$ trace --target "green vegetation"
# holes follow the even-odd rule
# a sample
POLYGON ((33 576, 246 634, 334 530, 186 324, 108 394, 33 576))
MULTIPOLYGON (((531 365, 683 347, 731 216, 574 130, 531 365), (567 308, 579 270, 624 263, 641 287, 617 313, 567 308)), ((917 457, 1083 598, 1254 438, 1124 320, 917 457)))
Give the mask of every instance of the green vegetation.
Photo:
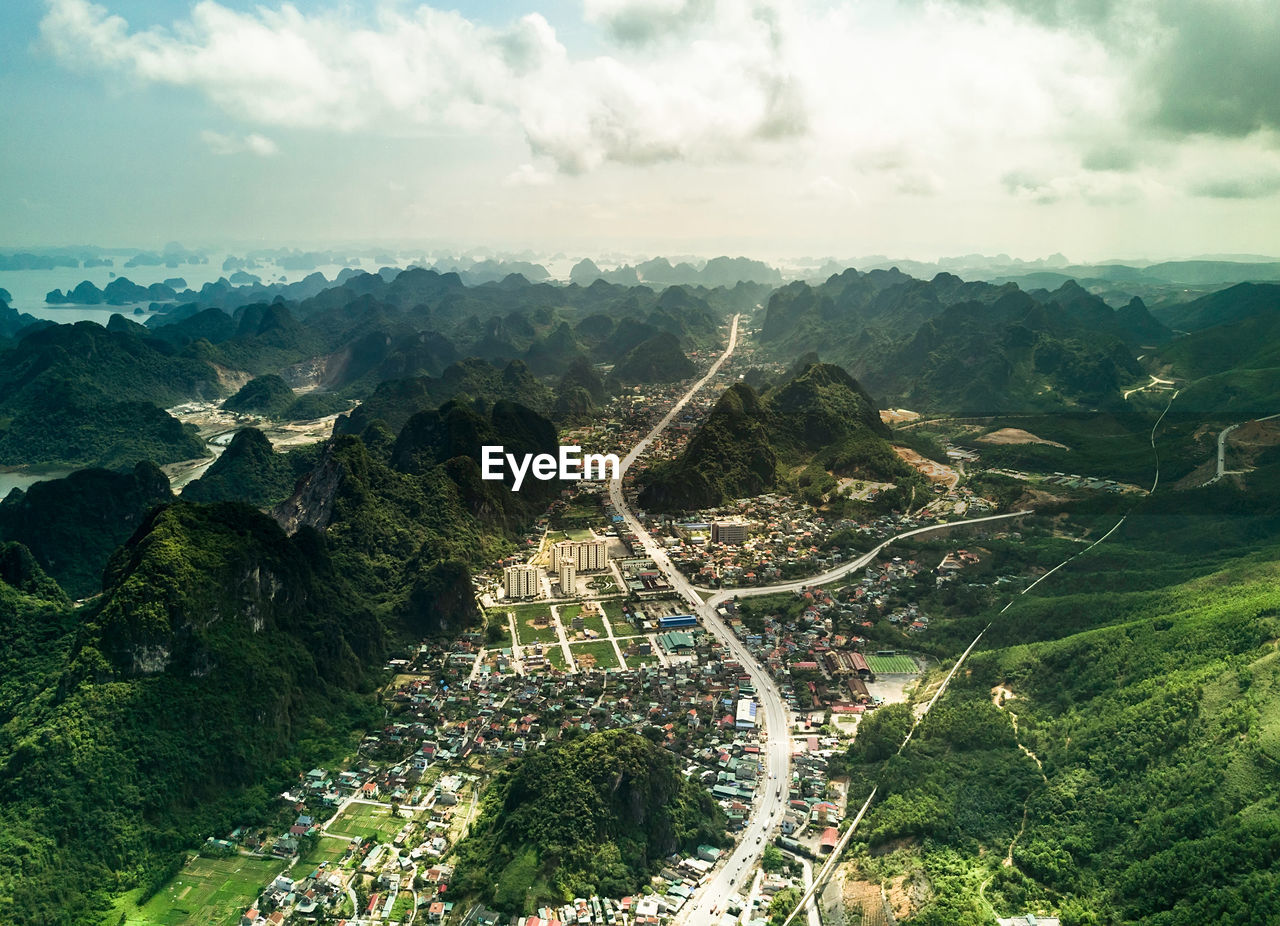
POLYGON ((315 869, 324 862, 328 862, 330 868, 336 868, 347 853, 351 839, 333 836, 322 835, 312 841, 310 849, 304 848, 298 859, 296 867, 299 871, 305 872, 315 869))
POLYGON ((353 746, 346 732, 373 719, 362 662, 379 656, 383 634, 375 618, 333 566, 319 537, 309 531, 288 539, 272 521, 249 507, 177 505, 157 509, 109 563, 102 599, 69 621, 58 616, 57 602, 15 601, 10 633, 0 636, 0 662, 24 664, 33 652, 43 664, 6 681, 6 722, 0 733, 0 834, 0 893, 9 919, 17 924, 98 923, 110 893, 140 888, 143 902, 181 868, 183 850, 237 824, 268 819, 276 807, 275 793, 296 773, 297 763, 330 761, 353 746))
POLYGON ((285 863, 279 860, 233 856, 223 859, 196 857, 182 868, 168 885, 140 905, 135 902, 137 891, 120 899, 104 922, 129 926, 184 926, 191 923, 205 923, 211 926, 238 926, 239 919, 257 897, 264 886, 283 870, 285 863))
POLYGON ((380 424, 372 424, 361 437, 341 436, 325 444, 318 465, 300 481, 294 494, 274 512, 290 528, 303 524, 324 530, 340 568, 377 608, 387 610, 408 632, 420 636, 455 631, 481 621, 469 575, 472 565, 491 563, 511 550, 510 537, 528 525, 558 491, 557 483, 540 481, 514 492, 501 482, 480 479, 479 446, 501 442, 512 452, 554 452, 557 438, 552 424, 524 407, 503 400, 484 411, 455 402, 413 415, 396 437, 380 424))
POLYGON ((797 481, 805 498, 820 506, 836 484, 829 472, 879 481, 908 481, 918 478, 886 442, 891 432, 880 420, 875 402, 841 368, 814 362, 801 362, 798 373, 761 395, 744 383, 736 383, 723 393, 714 408, 677 459, 652 467, 645 475, 640 501, 644 508, 659 511, 713 507, 728 499, 756 495, 780 485, 782 461, 807 470, 797 481))
POLYGON ((550 390, 535 378, 521 360, 512 361, 501 369, 481 360, 472 358, 452 365, 437 378, 426 376, 382 382, 368 398, 338 425, 338 433, 359 434, 374 421, 382 421, 394 432, 404 427, 415 413, 438 408, 453 399, 471 399, 490 404, 505 400, 519 403, 541 414, 552 411, 553 400, 550 390))
POLYGON ((616 388, 622 385, 676 382, 691 378, 697 369, 681 349, 679 340, 673 333, 663 331, 635 346, 617 362, 610 374, 609 381, 616 388))
POLYGON ((699 844, 723 844, 723 819, 718 807, 702 787, 683 777, 676 757, 630 731, 609 731, 555 743, 520 760, 498 774, 486 792, 471 835, 457 848, 457 869, 450 891, 480 898, 506 912, 525 912, 542 902, 559 902, 576 896, 597 893, 616 897, 635 892, 672 851, 690 851, 699 844))
POLYGON ((99 467, 125 471, 142 460, 163 464, 209 456, 194 426, 183 424, 162 409, 145 402, 111 402, 89 403, 66 391, 36 395, 20 408, 10 409, 5 402, 0 421, 0 465, 45 465, 63 467, 99 467))
POLYGON ((306 421, 325 417, 347 411, 351 408, 351 401, 335 393, 317 392, 310 392, 297 396, 296 400, 282 411, 279 417, 287 421, 306 421))
POLYGON ((199 395, 217 396, 223 392, 216 369, 204 360, 178 356, 164 344, 131 330, 108 330, 88 321, 74 324, 30 328, 17 345, 0 353, 0 465, 100 466, 112 469, 130 468, 142 459, 166 464, 207 455, 194 429, 183 425, 160 408, 199 395))
MULTIPOLYGON (((853 844, 862 868, 884 878, 915 870, 932 888, 914 922, 977 924, 1024 912, 1060 913, 1066 923, 1146 922, 1167 925, 1264 922, 1279 881, 1273 853, 1280 836, 1280 787, 1273 773, 1280 750, 1280 666, 1280 611, 1276 607, 1277 493, 1216 487, 1212 491, 1158 494, 1145 501, 1110 540, 1004 610, 958 616, 937 629, 953 654, 989 621, 983 644, 900 756, 896 751, 911 720, 907 707, 881 708, 864 721, 848 757, 854 799, 876 782, 881 789, 853 844), (998 685, 1015 696, 1000 707, 992 701, 998 685), (909 849, 881 856, 887 847, 907 844, 909 849)), ((1074 550, 1024 527, 1021 553, 1050 563, 1074 550)), ((1072 527, 1088 526, 1096 536, 1116 522, 1116 515, 1078 505, 1072 527)), ((1015 553, 992 544, 987 558, 1000 560, 1015 553)))
POLYGON ((599 670, 616 668, 620 665, 611 643, 607 641, 595 641, 591 642, 571 644, 571 651, 579 668, 584 671, 589 668, 599 670), (591 663, 590 668, 585 664, 582 658, 585 654, 591 663))
POLYGON ((368 804, 354 803, 347 807, 328 829, 330 833, 350 839, 370 839, 376 842, 390 842, 409 820, 403 817, 393 816, 389 807, 368 804))
POLYGON ((534 625, 534 617, 517 613, 516 626, 521 646, 537 642, 546 643, 552 643, 558 640, 558 636, 555 624, 551 622, 541 626, 534 625))
POLYGON ((296 397, 291 387, 277 374, 267 374, 253 379, 222 403, 223 408, 230 411, 243 412, 268 417, 278 417, 295 402, 296 397))
POLYGON ((604 621, 599 612, 593 612, 583 617, 583 625, 585 630, 589 630, 594 632, 600 637, 604 637, 605 633, 604 626, 604 621))
POLYGON ((777 290, 769 300, 761 334, 762 345, 780 359, 815 351, 857 373, 865 385, 892 405, 972 415, 1119 407, 1121 386, 1143 377, 1135 356, 1137 345, 1166 342, 1171 334, 1135 299, 1118 311, 1069 280, 1054 292, 1023 293, 1014 286, 964 281, 946 272, 925 283, 894 270, 863 273, 850 269, 815 287, 796 282, 777 290))
POLYGON ((62 479, 35 483, 25 492, 12 492, 0 505, 0 539, 21 542, 69 595, 79 599, 101 591, 102 572, 111 554, 133 534, 154 506, 173 499, 166 476, 152 463, 139 463, 131 473, 118 473, 100 469, 80 470, 62 479))
POLYGON ((868 654, 866 658, 869 667, 874 674, 914 674, 920 671, 916 662, 910 657, 905 655, 883 656, 868 654))
POLYGON ((258 507, 267 507, 281 502, 288 498, 300 478, 315 467, 323 450, 320 444, 294 449, 282 454, 276 453, 268 439, 256 428, 244 428, 236 432, 227 448, 199 479, 187 485, 182 492, 183 500, 199 502, 238 501, 258 507))

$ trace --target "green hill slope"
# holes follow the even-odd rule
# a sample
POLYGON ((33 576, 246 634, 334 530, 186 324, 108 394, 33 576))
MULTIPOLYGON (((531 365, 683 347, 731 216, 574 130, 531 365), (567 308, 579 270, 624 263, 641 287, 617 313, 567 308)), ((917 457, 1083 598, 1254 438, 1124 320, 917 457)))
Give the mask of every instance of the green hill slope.
POLYGON ((450 890, 479 896, 503 911, 518 913, 534 909, 538 903, 594 894, 618 897, 638 891, 669 853, 693 850, 699 844, 720 845, 723 839, 723 815, 706 790, 683 776, 675 756, 633 732, 621 730, 593 734, 550 745, 531 754, 500 773, 485 794, 480 813, 467 840, 458 847, 458 872, 450 890))
MULTIPOLYGON (((911 714, 880 713, 860 731, 848 758, 855 796, 875 782, 882 788, 851 850, 861 869, 926 883, 913 923, 979 923, 1029 912, 1060 914, 1064 923, 1243 924, 1268 922, 1280 884, 1280 779, 1274 773, 1280 757, 1280 611, 1275 593, 1280 536, 1275 489, 1249 493, 1217 486, 1204 492, 1155 495, 1103 544, 1006 609, 998 606, 939 628, 953 655, 988 621, 991 626, 964 670, 900 756, 896 751, 911 714)), ((1046 567, 1070 548, 1051 556, 1048 535, 1023 530, 1019 555, 1043 556, 1046 567)), ((1098 536, 1113 524, 1117 514, 1089 513, 1098 536)))
POLYGON ((0 504, 0 538, 24 544, 43 568, 75 599, 99 592, 103 570, 111 554, 141 526, 154 506, 172 500, 168 479, 154 464, 143 462, 127 474, 98 469, 77 471, 62 479, 36 483, 24 492, 14 491, 0 504))
POLYGON ((677 459, 656 465, 644 474, 640 502, 645 508, 660 511, 713 507, 728 499, 757 495, 780 485, 780 463, 858 478, 887 481, 913 478, 912 472, 888 445, 889 429, 881 422, 876 404, 844 370, 830 364, 806 363, 794 375, 760 395, 744 383, 736 383, 726 391, 677 459))
POLYGON ((244 506, 174 505, 158 510, 114 558, 108 570, 107 590, 98 604, 69 620, 36 601, 22 600, 11 633, 0 635, 0 665, 37 647, 46 670, 26 684, 0 735, 0 891, 9 921, 18 924, 99 923, 109 892, 161 884, 201 836, 268 812, 285 774, 280 759, 322 758, 367 706, 352 693, 363 683, 362 662, 380 653, 382 636, 377 621, 334 570, 314 532, 288 539, 270 519, 244 506))

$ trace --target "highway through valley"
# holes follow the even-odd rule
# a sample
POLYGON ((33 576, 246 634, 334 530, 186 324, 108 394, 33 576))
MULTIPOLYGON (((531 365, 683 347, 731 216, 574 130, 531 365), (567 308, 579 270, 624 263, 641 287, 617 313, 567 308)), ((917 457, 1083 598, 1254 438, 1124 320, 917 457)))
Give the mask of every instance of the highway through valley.
MULTIPOLYGON (((714 635, 740 664, 755 688, 758 705, 757 724, 765 729, 761 755, 763 765, 761 791, 736 847, 677 918, 677 922, 697 926, 715 922, 739 884, 746 883, 767 842, 770 827, 779 822, 788 797, 790 746, 790 712, 777 685, 716 612, 716 606, 703 600, 653 537, 644 529, 626 502, 620 478, 609 483, 611 502, 675 592, 691 603, 705 629, 714 635)), ((687 402, 715 375, 735 349, 740 316, 733 317, 727 348, 710 369, 624 458, 619 476, 624 476, 627 469, 667 427, 687 402)))
POLYGON ((885 540, 871 551, 820 576, 768 586, 700 593, 672 563, 664 548, 645 530, 625 500, 621 478, 634 462, 669 425, 686 403, 716 375, 735 349, 740 316, 733 317, 726 349, 713 365, 622 460, 618 479, 609 482, 610 502, 674 591, 688 602, 705 630, 715 636, 732 658, 738 662, 756 690, 757 724, 764 731, 761 744, 762 771, 759 795, 734 851, 717 868, 692 901, 682 909, 675 922, 684 926, 702 926, 716 922, 740 886, 748 884, 774 826, 780 823, 788 797, 792 715, 776 683, 720 616, 717 609, 725 600, 791 591, 836 580, 850 572, 863 568, 894 540, 955 526, 1024 516, 1026 511, 917 528, 885 540))

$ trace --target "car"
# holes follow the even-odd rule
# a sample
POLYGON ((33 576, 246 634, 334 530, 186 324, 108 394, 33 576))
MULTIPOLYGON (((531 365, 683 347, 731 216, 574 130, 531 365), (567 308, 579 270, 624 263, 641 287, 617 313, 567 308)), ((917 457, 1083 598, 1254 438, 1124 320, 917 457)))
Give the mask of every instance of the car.
POLYGON ((733 886, 733 882, 737 880, 736 878, 730 878, 729 881, 729 886, 731 887, 733 886))
POLYGON ((759 835, 756 840, 756 842, 758 845, 761 841, 761 837, 759 835))

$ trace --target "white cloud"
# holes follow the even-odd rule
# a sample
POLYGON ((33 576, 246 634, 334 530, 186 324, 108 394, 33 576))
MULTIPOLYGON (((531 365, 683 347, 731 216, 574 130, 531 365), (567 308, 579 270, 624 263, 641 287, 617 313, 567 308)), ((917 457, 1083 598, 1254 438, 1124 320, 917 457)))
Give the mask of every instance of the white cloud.
POLYGON ((205 129, 200 134, 201 139, 213 153, 220 155, 231 155, 243 153, 249 153, 268 158, 278 153, 279 149, 274 141, 260 134, 252 133, 242 136, 224 134, 205 129))
POLYGON ((509 187, 523 187, 544 186, 552 182, 553 176, 550 172, 539 168, 529 162, 521 165, 504 178, 503 185, 509 187))
POLYGON ((717 19, 715 33, 657 57, 643 54, 572 59, 544 17, 532 13, 501 29, 478 25, 453 12, 389 4, 381 8, 372 26, 355 24, 336 12, 305 14, 289 4, 242 13, 209 0, 195 4, 188 19, 163 28, 132 30, 123 19, 86 0, 51 0, 40 28, 47 47, 67 65, 123 75, 136 81, 192 88, 232 115, 258 125, 404 133, 420 129, 474 131, 514 126, 523 131, 533 152, 550 156, 561 170, 580 173, 608 162, 647 163, 666 160, 747 156, 758 142, 801 134, 806 126, 803 95, 793 87, 769 11, 729 11, 717 19))
MULTIPOLYGON (((789 0, 583 0, 583 19, 599 40, 596 52, 584 54, 569 49, 546 18, 534 12, 496 28, 413 0, 385 0, 373 16, 357 22, 346 5, 315 13, 278 2, 244 11, 201 0, 167 27, 136 28, 90 0, 50 0, 41 27, 44 42, 60 62, 137 83, 187 88, 243 123, 242 134, 203 134, 212 151, 268 156, 277 153, 271 129, 303 129, 401 137, 428 134, 502 138, 506 150, 522 147, 494 173, 508 188, 544 186, 555 171, 584 175, 614 165, 698 164, 777 168, 778 185, 813 196, 827 179, 836 198, 855 187, 865 200, 989 195, 1017 201, 1106 203, 1171 188, 1229 195, 1236 187, 1190 176, 1168 149, 1193 147, 1184 140, 1135 139, 1124 117, 1132 112, 1143 65, 1096 31, 1028 14, 1013 0, 974 0, 978 5, 870 0, 825 5, 789 0), (1026 164, 1035 165, 1034 183, 1017 180, 1026 164)), ((1267 172, 1251 160, 1245 178, 1264 177, 1238 187, 1245 193, 1265 189, 1267 172)))

